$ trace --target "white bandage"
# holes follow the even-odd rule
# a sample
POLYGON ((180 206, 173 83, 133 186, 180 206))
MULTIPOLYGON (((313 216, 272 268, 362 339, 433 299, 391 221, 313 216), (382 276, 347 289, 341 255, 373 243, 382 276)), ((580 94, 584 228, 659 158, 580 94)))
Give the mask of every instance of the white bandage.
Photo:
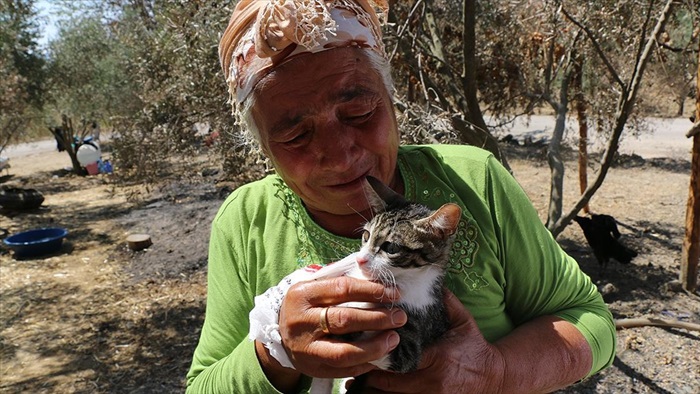
POLYGON ((295 271, 281 280, 278 285, 270 288, 262 294, 255 297, 255 305, 249 315, 250 328, 249 337, 251 341, 256 340, 262 343, 270 351, 270 355, 276 359, 283 367, 295 369, 282 344, 282 340, 279 330, 279 314, 283 300, 289 288, 298 282, 343 276, 355 267, 357 253, 353 253, 339 261, 324 267, 318 266, 311 266, 302 268, 295 271))

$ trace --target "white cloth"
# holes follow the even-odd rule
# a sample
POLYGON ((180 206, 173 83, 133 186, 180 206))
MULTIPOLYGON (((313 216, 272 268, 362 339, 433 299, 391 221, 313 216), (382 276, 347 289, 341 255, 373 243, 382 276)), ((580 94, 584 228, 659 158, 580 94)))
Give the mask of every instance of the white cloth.
POLYGON ((316 265, 309 266, 299 269, 282 279, 278 285, 271 288, 255 298, 255 305, 249 315, 250 327, 249 340, 257 340, 264 344, 272 356, 283 366, 289 368, 294 368, 282 344, 282 340, 279 330, 279 314, 282 302, 289 288, 298 282, 344 276, 356 267, 356 259, 357 253, 353 253, 339 261, 328 265, 324 267, 316 265))

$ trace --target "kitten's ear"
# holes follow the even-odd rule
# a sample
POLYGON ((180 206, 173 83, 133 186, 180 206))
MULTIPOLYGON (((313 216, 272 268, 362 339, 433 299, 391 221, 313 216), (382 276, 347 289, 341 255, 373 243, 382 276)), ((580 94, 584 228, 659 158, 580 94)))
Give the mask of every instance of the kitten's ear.
POLYGON ((452 235, 456 232, 461 216, 461 209, 459 205, 452 203, 446 203, 437 210, 430 216, 424 220, 428 221, 428 226, 432 229, 435 234, 444 237, 448 237, 452 235))
POLYGON ((376 212, 384 212, 390 207, 405 205, 407 202, 404 197, 394 191, 376 178, 371 176, 367 176, 365 185, 364 186, 366 196, 370 205, 374 210, 376 212))

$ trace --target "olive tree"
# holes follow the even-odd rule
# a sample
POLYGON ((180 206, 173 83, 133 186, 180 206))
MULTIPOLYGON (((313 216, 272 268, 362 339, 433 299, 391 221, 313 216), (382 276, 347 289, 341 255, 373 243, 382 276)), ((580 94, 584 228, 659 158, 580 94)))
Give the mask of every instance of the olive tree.
POLYGON ((34 6, 34 0, 0 0, 0 92, 0 153, 9 144, 18 140, 23 136, 27 127, 43 104, 44 78, 43 70, 44 60, 39 51, 38 44, 39 31, 34 6))
MULTIPOLYGON (((554 114, 553 131, 547 149, 547 158, 551 171, 550 199, 547 226, 556 236, 588 202, 601 185, 611 165, 624 131, 642 130, 643 124, 638 118, 639 95, 649 65, 658 60, 655 55, 661 47, 667 24, 677 18, 679 8, 693 15, 698 13, 691 2, 663 1, 598 1, 580 2, 555 0, 543 1, 503 1, 479 2, 464 0, 460 2, 415 0, 395 3, 391 21, 394 27, 388 39, 394 46, 391 53, 398 70, 397 80, 407 102, 423 103, 422 117, 437 109, 472 125, 471 131, 486 128, 480 120, 481 111, 504 124, 518 116, 529 116, 536 110, 547 108, 554 114), (565 212, 563 202, 564 168, 561 150, 567 120, 572 107, 576 109, 582 132, 589 124, 606 137, 606 148, 592 184, 583 183, 582 196, 565 212)), ((685 42, 679 47, 694 47, 692 43, 685 42)), ((457 133, 457 141, 470 142, 462 137, 457 133)), ((452 122, 458 132, 460 124, 452 122)))

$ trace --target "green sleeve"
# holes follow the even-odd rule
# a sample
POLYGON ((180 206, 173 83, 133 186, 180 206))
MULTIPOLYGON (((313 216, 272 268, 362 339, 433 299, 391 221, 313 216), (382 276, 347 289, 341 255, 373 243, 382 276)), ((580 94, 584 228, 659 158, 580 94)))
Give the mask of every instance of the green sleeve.
POLYGON ((243 241, 246 236, 246 222, 249 222, 244 215, 236 215, 228 205, 236 198, 231 198, 223 206, 213 223, 210 240, 208 270, 208 288, 206 314, 199 342, 194 354, 192 364, 187 377, 187 393, 277 393, 278 391, 269 383, 260 366, 256 356, 254 343, 247 338, 248 330, 248 315, 253 305, 254 294, 248 281, 246 266, 240 262, 247 261, 240 255, 245 249, 243 241))
POLYGON ((571 323, 578 328, 587 340, 593 353, 593 364, 589 376, 610 365, 614 358, 616 334, 612 316, 596 287, 574 259, 565 253, 541 221, 533 205, 518 183, 492 156, 487 164, 486 181, 486 190, 491 190, 490 203, 498 236, 501 240, 500 253, 506 280, 505 297, 506 310, 517 326, 537 316, 555 315, 571 323))

